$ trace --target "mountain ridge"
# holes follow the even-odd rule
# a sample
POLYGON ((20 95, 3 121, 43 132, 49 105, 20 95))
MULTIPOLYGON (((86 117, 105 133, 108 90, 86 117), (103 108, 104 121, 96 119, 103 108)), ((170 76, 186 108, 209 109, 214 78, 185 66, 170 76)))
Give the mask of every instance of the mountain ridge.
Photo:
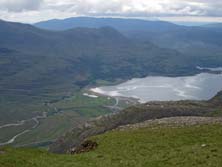
POLYGON ((153 26, 153 28, 158 28, 164 30, 164 29, 173 28, 176 26, 180 27, 181 26, 175 24, 164 21, 153 21, 138 19, 132 19, 112 18, 105 18, 85 17, 71 17, 73 18, 61 19, 57 19, 40 22, 33 24, 35 27, 51 30, 65 30, 74 28, 79 27, 100 28, 99 27, 109 26, 119 30, 127 30, 127 31, 131 30, 138 29, 142 31, 151 26, 153 26), (158 25, 153 24, 151 23, 155 23, 158 25))
POLYGON ((133 19, 115 18, 106 18, 79 17, 75 18, 70 18, 63 20, 56 20, 55 26, 50 20, 42 23, 38 23, 33 25, 42 28, 50 29, 52 30, 58 26, 64 27, 59 30, 66 29, 77 27, 99 27, 108 25, 116 29, 127 37, 135 41, 140 42, 150 42, 162 48, 166 48, 176 50, 184 55, 188 58, 190 62, 194 61, 205 66, 209 66, 216 67, 221 65, 222 61, 221 56, 222 50, 221 42, 222 44, 222 31, 218 28, 203 26, 184 26, 162 21, 154 21, 133 19))
MULTIPOLYGON (((108 59, 112 60, 112 57, 118 57, 124 61, 130 62, 126 59, 133 59, 137 62, 142 65, 142 60, 153 62, 152 58, 154 59, 162 56, 171 59, 172 55, 181 55, 178 57, 183 58, 183 56, 178 52, 170 50, 159 48, 150 43, 141 43, 133 42, 114 29, 109 27, 104 27, 96 29, 84 28, 78 28, 60 32, 55 32, 42 30, 35 28, 30 25, 26 25, 14 23, 3 22, 0 30, 0 34, 4 37, 0 39, 1 47, 12 49, 19 51, 23 53, 32 55, 33 54, 42 56, 46 59, 52 59, 56 58, 65 60, 66 58, 75 60, 76 63, 82 59, 86 59, 91 57, 95 58, 96 54, 100 56, 100 62, 102 58, 110 55, 108 59), (90 55, 90 52, 95 54, 90 55), (153 56, 150 54, 154 54, 153 56)), ((131 62, 129 63, 136 63, 130 60, 131 62)))

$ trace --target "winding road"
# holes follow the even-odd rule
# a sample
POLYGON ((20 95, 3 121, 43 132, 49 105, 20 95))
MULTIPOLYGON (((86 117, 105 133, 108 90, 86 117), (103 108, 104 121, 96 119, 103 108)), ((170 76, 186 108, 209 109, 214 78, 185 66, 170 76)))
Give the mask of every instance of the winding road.
MULTIPOLYGON (((24 125, 24 123, 29 120, 23 120, 18 122, 18 123, 13 123, 13 124, 5 124, 5 125, 0 126, 0 129, 2 129, 2 128, 6 128, 6 127, 12 127, 12 126, 21 126, 21 125, 24 125)), ((29 119, 30 120, 30 119, 29 119)))
POLYGON ((106 107, 113 111, 114 112, 116 112, 122 110, 122 108, 118 106, 119 104, 119 97, 115 97, 115 104, 111 106, 104 106, 106 107))
MULTIPOLYGON (((5 128, 16 126, 21 126, 25 124, 26 122, 30 121, 34 121, 35 123, 35 125, 30 128, 23 131, 17 134, 7 141, 2 143, 0 143, 0 146, 3 146, 8 145, 14 143, 17 138, 29 132, 38 127, 40 123, 39 120, 42 119, 46 119, 47 117, 47 113, 45 112, 44 111, 42 116, 37 116, 30 119, 24 120, 22 120, 17 123, 6 124, 1 126, 0 125, 0 129, 5 128)), ((118 111, 122 109, 122 108, 118 106, 119 104, 119 98, 117 97, 115 97, 115 104, 111 106, 105 106, 107 107, 114 111, 118 111)), ((53 107, 53 108, 55 112, 56 113, 60 112, 59 111, 56 107, 53 107)))
POLYGON ((40 123, 39 121, 40 119, 44 119, 47 118, 47 113, 45 112, 44 111, 42 116, 37 116, 30 119, 20 121, 20 122, 16 124, 17 123, 13 124, 8 124, 0 126, 0 129, 3 128, 14 126, 20 126, 26 124, 24 123, 32 120, 35 121, 35 125, 29 129, 27 129, 19 133, 14 136, 9 140, 7 142, 1 143, 0 142, 0 146, 3 146, 14 143, 15 140, 19 137, 25 134, 38 127, 40 123))

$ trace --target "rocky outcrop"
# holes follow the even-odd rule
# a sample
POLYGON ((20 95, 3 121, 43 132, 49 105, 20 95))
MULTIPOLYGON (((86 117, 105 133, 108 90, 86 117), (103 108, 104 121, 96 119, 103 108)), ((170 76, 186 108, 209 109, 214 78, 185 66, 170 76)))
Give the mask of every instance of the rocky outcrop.
POLYGON ((163 126, 166 127, 175 127, 192 126, 198 125, 215 124, 222 124, 222 117, 192 117, 188 116, 186 117, 174 117, 159 119, 154 120, 150 120, 140 123, 134 124, 130 124, 118 127, 116 130, 122 131, 132 129, 137 129, 149 127, 163 126))
POLYGON ((73 149, 74 149, 81 145, 82 141, 86 139, 91 136, 97 135, 124 125, 130 124, 134 124, 142 122, 149 120, 154 120, 164 118, 176 117, 193 116, 201 117, 214 115, 215 112, 222 111, 222 107, 213 103, 209 102, 195 101, 181 101, 177 102, 152 102, 144 104, 137 105, 124 110, 117 113, 97 118, 75 128, 64 136, 63 136, 50 146, 50 151, 54 153, 71 153, 73 149))
POLYGON ((88 152, 96 149, 98 145, 95 141, 87 140, 85 141, 79 146, 75 148, 71 149, 71 154, 78 154, 88 152))

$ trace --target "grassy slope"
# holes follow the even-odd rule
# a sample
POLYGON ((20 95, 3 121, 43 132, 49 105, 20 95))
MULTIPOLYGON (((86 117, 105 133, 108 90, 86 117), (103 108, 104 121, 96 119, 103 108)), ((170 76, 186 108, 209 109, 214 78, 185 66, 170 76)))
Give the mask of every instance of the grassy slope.
POLYGON ((133 106, 115 114, 109 115, 95 119, 95 120, 88 121, 87 126, 83 125, 82 126, 74 127, 72 131, 70 131, 60 138, 54 143, 50 147, 50 151, 56 153, 65 153, 74 147, 78 146, 79 142, 83 141, 86 138, 91 136, 100 134, 110 130, 114 129, 119 126, 130 124, 134 124, 148 120, 157 119, 168 117, 185 116, 210 116, 214 115, 219 116, 222 110, 220 103, 214 102, 213 104, 209 102, 193 101, 180 101, 178 102, 150 102, 150 103, 133 106))
POLYGON ((58 167, 62 166, 67 167, 72 166, 91 167, 101 167, 105 166, 115 167, 119 166, 124 167, 136 166, 141 167, 145 166, 154 167, 160 166, 169 167, 173 166, 182 167, 198 166, 203 167, 220 167, 222 163, 222 150, 220 149, 222 146, 222 129, 221 125, 201 125, 203 126, 182 127, 172 128, 166 127, 146 128, 134 130, 118 131, 114 131, 98 136, 92 137, 93 140, 97 141, 99 145, 97 149, 88 153, 76 155, 60 155, 50 154, 43 150, 25 149, 18 149, 6 148, 4 154, 0 155, 0 167, 26 167, 33 166, 58 167), (202 147, 203 143, 207 146, 202 147))

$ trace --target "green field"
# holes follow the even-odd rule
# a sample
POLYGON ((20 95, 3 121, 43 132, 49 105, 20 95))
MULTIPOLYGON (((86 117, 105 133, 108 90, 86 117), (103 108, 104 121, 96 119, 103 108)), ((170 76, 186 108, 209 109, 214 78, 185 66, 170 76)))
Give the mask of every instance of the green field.
POLYGON ((189 167, 193 166, 198 167, 221 167, 222 163, 222 125, 201 125, 203 126, 179 127, 163 127, 157 126, 148 128, 120 131, 114 131, 90 138, 98 143, 98 147, 96 150, 86 153, 75 155, 59 155, 51 154, 44 150, 34 149, 22 149, 6 148, 2 149, 0 156, 0 167, 28 167, 32 166, 39 167, 75 167, 73 166, 80 167, 134 167, 164 167, 189 167))
POLYGON ((96 98, 92 98, 85 96, 83 96, 84 91, 81 91, 75 95, 68 98, 64 100, 58 101, 59 102, 52 104, 60 110, 65 111, 73 111, 77 113, 82 116, 87 117, 94 117, 110 113, 110 110, 104 106, 111 106, 115 104, 115 99, 109 99, 106 97, 101 96, 101 97, 96 98))
MULTIPOLYGON (((16 113, 14 116, 15 119, 21 116, 21 118, 17 120, 27 119, 27 116, 32 117, 36 115, 41 115, 46 110, 48 117, 40 120, 40 124, 37 128, 33 129, 29 132, 17 138, 13 144, 13 145, 18 146, 38 146, 42 144, 42 143, 46 143, 54 140, 73 128, 73 127, 77 126, 88 119, 92 118, 112 112, 112 110, 106 106, 112 106, 116 103, 115 99, 102 96, 95 98, 91 98, 83 95, 83 93, 88 92, 85 90, 76 92, 75 94, 59 100, 52 100, 51 98, 51 103, 46 107, 43 102, 39 104, 35 104, 32 100, 31 104, 24 105, 24 108, 22 106, 17 108, 14 105, 10 104, 11 109, 16 113), (16 109, 24 109, 23 114, 25 115, 21 115, 16 109), (29 110, 34 111, 29 113, 29 110)), ((0 143, 7 142, 10 138, 26 129, 30 129, 33 125, 29 123, 22 126, 11 127, 0 129, 1 136, 0 139, 0 143)), ((121 107, 126 107, 131 104, 127 104, 123 101, 120 101, 121 107)), ((4 114, 7 109, 0 112, 4 114)))
POLYGON ((3 128, 0 129, 0 142, 5 142, 11 139, 13 135, 14 136, 16 134, 18 134, 26 130, 26 129, 30 129, 29 128, 34 126, 35 124, 36 123, 32 120, 25 122, 23 125, 19 126, 16 127, 16 126, 7 127, 3 128))

